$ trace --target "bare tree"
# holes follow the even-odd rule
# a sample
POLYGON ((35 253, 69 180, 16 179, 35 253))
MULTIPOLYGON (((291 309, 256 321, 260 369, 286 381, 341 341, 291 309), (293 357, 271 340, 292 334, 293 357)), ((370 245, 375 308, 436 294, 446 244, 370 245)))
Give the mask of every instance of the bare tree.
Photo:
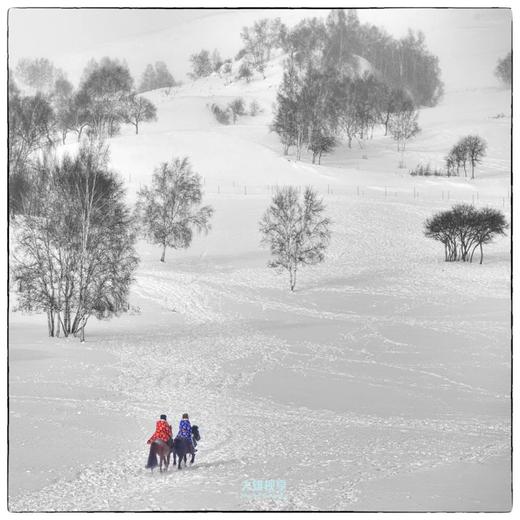
POLYGON ((325 208, 323 202, 312 188, 307 187, 300 202, 297 188, 289 186, 278 190, 275 194, 259 225, 262 236, 262 244, 269 247, 273 258, 268 265, 273 268, 287 270, 289 274, 289 282, 290 290, 294 291, 299 266, 316 264, 324 261, 324 254, 330 239, 330 220, 323 216, 325 208))
POLYGON ((144 122, 155 121, 157 118, 157 110, 154 104, 143 96, 139 96, 135 94, 132 94, 124 99, 122 109, 123 118, 126 123, 131 124, 135 127, 135 133, 138 134, 139 128, 139 123, 144 122))
POLYGON ((170 163, 163 163, 154 171, 151 187, 144 187, 138 194, 138 212, 143 225, 145 236, 153 243, 160 245, 162 249, 161 262, 165 261, 166 248, 187 248, 191 244, 194 230, 201 232, 208 232, 211 227, 210 220, 213 214, 213 208, 209 206, 200 206, 202 199, 201 179, 199 175, 192 171, 188 158, 174 158, 170 163))
POLYGON ((463 139, 462 144, 466 153, 467 158, 471 164, 472 170, 472 174, 471 178, 474 179, 474 174, 475 166, 481 162, 486 152, 487 144, 484 139, 476 135, 469 135, 463 139))
POLYGON ((392 136, 397 143, 397 150, 404 152, 407 141, 417 135, 421 130, 417 122, 418 116, 418 110, 406 110, 397 113, 392 116, 390 120, 389 129, 392 136))

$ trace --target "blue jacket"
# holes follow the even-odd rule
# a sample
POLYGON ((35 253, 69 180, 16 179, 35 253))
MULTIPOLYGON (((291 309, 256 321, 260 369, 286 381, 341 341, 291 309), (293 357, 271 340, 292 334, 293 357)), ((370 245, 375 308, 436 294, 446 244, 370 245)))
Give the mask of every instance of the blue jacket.
POLYGON ((186 419, 184 419, 180 421, 179 425, 179 429, 178 436, 180 437, 187 438, 191 440, 192 435, 192 431, 190 421, 186 419))

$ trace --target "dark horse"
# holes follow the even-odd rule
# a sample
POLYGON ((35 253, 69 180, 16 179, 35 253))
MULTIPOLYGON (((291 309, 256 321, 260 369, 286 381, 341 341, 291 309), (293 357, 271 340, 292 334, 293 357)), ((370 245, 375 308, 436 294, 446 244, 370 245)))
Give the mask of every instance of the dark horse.
MULTIPOLYGON (((181 470, 181 463, 184 459, 185 468, 187 464, 187 454, 191 454, 191 459, 190 464, 194 464, 195 456, 194 444, 187 439, 180 437, 176 437, 173 444, 173 465, 177 464, 176 463, 176 456, 179 459, 178 464, 178 469, 181 470)), ((193 439, 197 442, 201 439, 199 431, 198 426, 194 425, 192 427, 192 435, 193 439)))
POLYGON ((157 440, 151 443, 150 450, 148 460, 146 468, 152 470, 159 465, 160 472, 163 472, 163 464, 164 466, 164 472, 167 471, 170 463, 170 457, 172 450, 168 443, 161 440, 157 440), (157 455, 159 458, 159 464, 157 461, 157 455))

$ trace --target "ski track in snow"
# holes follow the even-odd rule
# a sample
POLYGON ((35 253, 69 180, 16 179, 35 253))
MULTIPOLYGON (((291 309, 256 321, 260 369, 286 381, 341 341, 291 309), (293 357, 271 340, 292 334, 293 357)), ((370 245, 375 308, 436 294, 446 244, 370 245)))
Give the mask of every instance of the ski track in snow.
MULTIPOLYGON (((205 196, 215 208, 214 226, 208 237, 196 238, 189 252, 168 251, 166 265, 157 262, 158 248, 140 245, 141 259, 130 299, 142 311, 110 322, 90 323, 85 346, 69 340, 31 339, 25 329, 45 319, 13 315, 10 342, 10 472, 9 507, 11 511, 251 509, 260 510, 354 510, 365 482, 413 473, 426 485, 418 471, 460 462, 484 464, 493 456, 510 456, 510 330, 509 317, 510 263, 509 236, 487 246, 484 265, 444 264, 440 245, 423 237, 424 219, 460 200, 498 207, 510 218, 506 202, 509 186, 509 119, 497 120, 492 116, 509 110, 510 97, 494 87, 448 93, 438 107, 420 110, 422 133, 407 146, 406 159, 409 168, 420 162, 440 166, 448 148, 462 135, 478 131, 490 144, 475 183, 462 178, 413 178, 397 166, 399 159, 394 144, 377 132, 364 150, 341 145, 318 166, 281 156, 277 137, 266 130, 272 119, 270 107, 281 78, 281 55, 266 68, 266 80, 225 84, 216 75, 172 89, 146 93, 159 109, 159 121, 144 125, 138 136, 129 128, 111 140, 111 161, 127 183, 130 201, 160 161, 186 154, 204 179, 205 196), (296 294, 288 294, 286 276, 266 268, 268 252, 259 250, 258 222, 270 198, 269 184, 317 185, 332 221, 332 238, 325 263, 300 271, 296 294), (157 413, 165 411, 173 422, 186 410, 201 429, 202 438, 194 466, 161 474, 145 470, 148 439, 157 413), (265 113, 225 127, 216 123, 206 105, 239 96, 260 101, 265 113), (282 497, 244 497, 242 484, 248 479, 285 479, 288 487, 282 497), (57 454, 58 437, 69 450, 77 448, 84 457, 57 454), (45 453, 33 453, 33 442, 45 453)), ((387 504, 401 510, 402 503, 387 504)))

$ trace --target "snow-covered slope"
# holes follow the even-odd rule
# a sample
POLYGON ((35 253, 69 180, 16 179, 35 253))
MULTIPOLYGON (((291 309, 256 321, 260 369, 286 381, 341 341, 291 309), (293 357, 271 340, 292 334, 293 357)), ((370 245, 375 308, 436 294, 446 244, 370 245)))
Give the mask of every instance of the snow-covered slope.
POLYGON ((129 128, 110 141, 112 164, 127 184, 130 203, 141 185, 149 183, 155 166, 176 156, 187 156, 204 179, 205 201, 215 207, 212 231, 184 251, 167 251, 166 264, 159 263, 160 250, 142 241, 138 247, 141 259, 131 296, 132 312, 112 321, 89 323, 86 342, 46 338, 45 317, 10 313, 10 506, 12 510, 185 510, 189 509, 504 510, 510 508, 510 277, 509 236, 486 247, 484 264, 445 264, 440 245, 423 238, 423 222, 429 215, 460 200, 501 208, 509 219, 509 94, 493 86, 461 92, 448 92, 438 107, 421 111, 422 133, 409 145, 404 157, 409 168, 420 162, 438 164, 456 139, 468 133, 478 133, 488 141, 488 153, 474 181, 462 178, 414 178, 398 167, 400 156, 390 138, 378 133, 363 147, 342 145, 319 166, 283 156, 276 135, 269 132, 273 102, 282 71, 280 56, 267 67, 266 78, 244 83, 214 76, 172 89, 146 93, 158 108, 158 122, 143 124, 138 136, 129 128), (314 185, 322 195, 333 223, 331 244, 324 264, 301 271, 295 294, 288 291, 286 277, 267 268, 268 252, 259 246, 258 222, 269 201, 274 184, 314 185), (145 472, 146 442, 158 414, 167 413, 174 423, 185 410, 201 429, 202 438, 194 467, 162 474, 145 472), (238 96, 259 102, 264 113, 227 126, 216 123, 207 105, 214 102, 223 104, 238 96))

